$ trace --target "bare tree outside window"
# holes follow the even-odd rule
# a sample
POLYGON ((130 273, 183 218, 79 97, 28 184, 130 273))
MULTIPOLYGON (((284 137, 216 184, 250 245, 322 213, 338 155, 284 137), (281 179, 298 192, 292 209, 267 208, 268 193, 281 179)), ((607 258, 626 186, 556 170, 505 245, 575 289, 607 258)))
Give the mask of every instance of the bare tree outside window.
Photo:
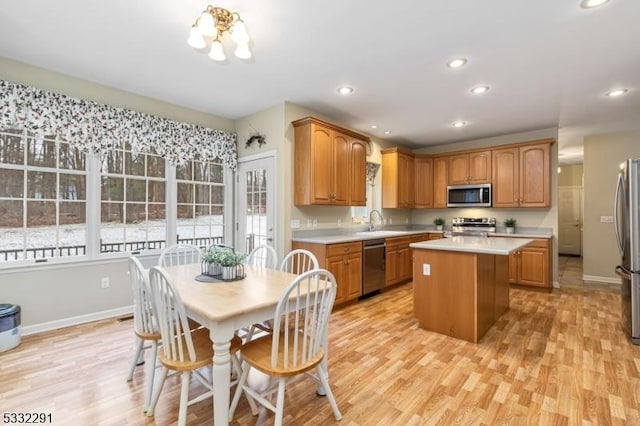
POLYGON ((83 154, 62 140, 49 136, 37 137, 24 130, 5 130, 0 133, 0 263, 30 259, 42 259, 72 256, 81 256, 86 254, 86 181, 85 158, 83 154))
POLYGON ((220 243, 224 241, 224 175, 222 165, 218 162, 190 161, 186 165, 177 167, 176 176, 178 184, 177 203, 177 209, 178 213, 177 224, 178 241, 204 246, 214 243, 220 243))
POLYGON ((165 160, 153 153, 137 154, 127 149, 113 151, 102 159, 101 172, 101 223, 100 228, 101 252, 119 252, 157 250, 166 247, 166 216, 165 193, 166 189, 165 160))

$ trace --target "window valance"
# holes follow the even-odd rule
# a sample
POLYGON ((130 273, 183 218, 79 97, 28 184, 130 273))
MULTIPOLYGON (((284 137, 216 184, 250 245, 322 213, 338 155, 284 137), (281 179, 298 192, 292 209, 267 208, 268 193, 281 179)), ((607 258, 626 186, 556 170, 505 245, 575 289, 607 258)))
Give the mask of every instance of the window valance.
POLYGON ((104 155, 109 151, 130 144, 134 152, 145 153, 151 149, 174 164, 182 164, 197 157, 203 160, 220 159, 225 166, 235 170, 237 165, 236 134, 159 117, 127 109, 76 98, 6 81, 0 79, 0 129, 26 129, 41 137, 45 135, 54 135, 65 140, 83 152, 104 155))

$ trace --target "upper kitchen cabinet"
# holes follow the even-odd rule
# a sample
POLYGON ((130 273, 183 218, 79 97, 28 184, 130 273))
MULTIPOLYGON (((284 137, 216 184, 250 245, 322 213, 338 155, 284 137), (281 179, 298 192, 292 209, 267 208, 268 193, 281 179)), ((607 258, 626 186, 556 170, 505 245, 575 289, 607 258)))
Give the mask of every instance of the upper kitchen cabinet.
POLYGON ((350 196, 349 205, 354 206, 366 206, 366 167, 367 143, 362 140, 352 138, 350 145, 350 155, 349 153, 350 163, 351 187, 349 193, 350 196))
POLYGON ((550 147, 554 140, 547 139, 510 147, 492 150, 492 201, 493 207, 547 207, 551 206, 550 195, 550 147))
POLYGON ((463 153, 449 156, 448 174, 448 185, 466 184, 491 183, 491 151, 481 151, 479 152, 463 153))
POLYGON ((295 129, 294 205, 336 205, 341 206, 366 204, 366 155, 368 138, 355 132, 331 124, 312 117, 308 117, 291 122, 295 129))
POLYGON ((414 208, 429 208, 433 207, 433 158, 417 155, 414 160, 414 208))
POLYGON ((433 208, 447 208, 447 186, 449 185, 448 180, 448 173, 449 157, 435 157, 433 160, 433 170, 434 168, 433 177, 433 208))
POLYGON ((381 151, 382 157, 382 208, 412 208, 414 204, 414 155, 408 151, 397 148, 386 149, 381 151))

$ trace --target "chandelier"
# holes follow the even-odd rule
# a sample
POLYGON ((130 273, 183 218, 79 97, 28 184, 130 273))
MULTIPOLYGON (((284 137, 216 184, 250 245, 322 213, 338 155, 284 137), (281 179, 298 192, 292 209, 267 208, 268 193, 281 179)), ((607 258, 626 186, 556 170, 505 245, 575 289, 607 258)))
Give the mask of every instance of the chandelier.
POLYGON ((208 5, 192 26, 188 42, 189 45, 196 49, 203 49, 210 43, 209 57, 216 61, 223 61, 226 59, 221 38, 228 32, 232 39, 236 44, 235 56, 241 59, 249 59, 253 55, 249 49, 249 43, 250 39, 243 21, 238 14, 223 8, 215 7, 208 5))

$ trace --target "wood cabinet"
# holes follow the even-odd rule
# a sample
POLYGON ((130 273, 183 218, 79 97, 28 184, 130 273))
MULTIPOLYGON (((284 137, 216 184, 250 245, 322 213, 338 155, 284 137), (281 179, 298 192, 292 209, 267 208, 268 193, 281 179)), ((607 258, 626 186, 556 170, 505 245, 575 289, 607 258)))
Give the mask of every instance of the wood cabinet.
POLYGON ((387 286, 406 281, 412 279, 412 253, 409 245, 412 241, 412 237, 409 236, 405 237, 399 237, 387 238, 385 241, 386 245, 385 270, 385 283, 387 286))
POLYGON ((423 249, 416 249, 414 253, 415 260, 413 289, 414 293, 414 314, 417 318, 419 327, 446 335, 476 343, 481 339, 509 306, 509 287, 507 281, 507 256, 476 253, 423 249), (430 264, 430 275, 423 274, 423 264, 430 264))
POLYGON ((294 205, 366 205, 366 180, 366 146, 369 140, 364 136, 311 117, 292 122, 295 129, 294 180, 294 205))
POLYGON ((351 138, 350 143, 350 151, 349 155, 350 165, 350 179, 349 179, 351 187, 349 191, 349 200, 348 205, 353 206, 366 206, 366 160, 367 146, 366 142, 355 138, 351 138))
POLYGON ((447 197, 448 175, 448 163, 449 165, 448 157, 437 157, 433 159, 433 208, 447 208, 447 197))
POLYGON ((492 201, 493 207, 547 207, 551 206, 550 195, 550 146, 553 140, 545 140, 520 146, 492 150, 492 201))
POLYGON ((551 290, 552 279, 551 278, 551 239, 535 239, 533 242, 515 252, 511 253, 509 257, 509 283, 536 287, 551 290))
POLYGON ((292 249, 305 249, 310 251, 315 255, 318 260, 320 267, 327 269, 333 274, 336 279, 337 285, 337 292, 334 304, 337 305, 358 298, 362 293, 362 268, 363 264, 362 251, 362 241, 336 244, 323 244, 292 242, 292 249))
POLYGON ((420 156, 416 156, 414 160, 414 208, 429 208, 433 207, 433 192, 434 188, 433 179, 433 159, 428 157, 420 156))
POLYGON ((382 150, 382 208, 412 208, 414 204, 414 156, 410 152, 395 148, 382 150))
POLYGON ((449 156, 448 175, 448 185, 464 184, 491 183, 491 151, 480 151, 475 152, 460 154, 449 156))

